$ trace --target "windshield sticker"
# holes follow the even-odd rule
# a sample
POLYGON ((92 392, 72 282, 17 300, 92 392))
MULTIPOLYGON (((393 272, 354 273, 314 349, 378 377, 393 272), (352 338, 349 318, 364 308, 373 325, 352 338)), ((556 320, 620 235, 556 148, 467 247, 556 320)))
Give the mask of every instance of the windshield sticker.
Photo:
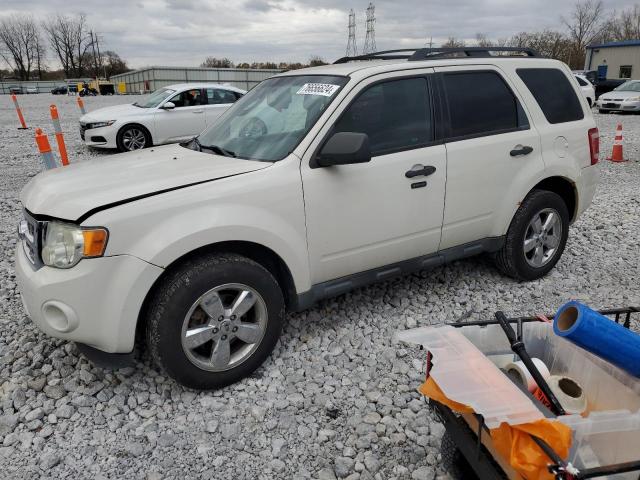
POLYGON ((296 93, 299 95, 317 95, 329 97, 333 95, 340 87, 339 85, 328 84, 320 83, 305 83, 296 93))

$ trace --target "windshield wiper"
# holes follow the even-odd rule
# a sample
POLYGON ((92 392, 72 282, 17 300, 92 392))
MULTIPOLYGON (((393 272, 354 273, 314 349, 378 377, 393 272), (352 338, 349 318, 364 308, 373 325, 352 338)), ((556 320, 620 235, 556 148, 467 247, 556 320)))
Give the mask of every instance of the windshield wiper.
POLYGON ((220 154, 224 156, 236 158, 236 156, 235 152, 230 151, 216 145, 203 145, 196 139, 198 138, 194 138, 194 139, 200 150, 205 149, 212 151, 212 152, 220 154))

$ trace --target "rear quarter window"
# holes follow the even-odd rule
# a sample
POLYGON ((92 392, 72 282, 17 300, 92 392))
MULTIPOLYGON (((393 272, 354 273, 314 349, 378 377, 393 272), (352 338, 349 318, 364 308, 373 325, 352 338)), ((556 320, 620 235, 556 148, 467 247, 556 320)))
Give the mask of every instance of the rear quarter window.
POLYGON ((533 95, 549 123, 556 124, 580 120, 584 118, 583 109, 574 89, 566 75, 561 70, 554 68, 522 68, 517 70, 518 75, 533 95))

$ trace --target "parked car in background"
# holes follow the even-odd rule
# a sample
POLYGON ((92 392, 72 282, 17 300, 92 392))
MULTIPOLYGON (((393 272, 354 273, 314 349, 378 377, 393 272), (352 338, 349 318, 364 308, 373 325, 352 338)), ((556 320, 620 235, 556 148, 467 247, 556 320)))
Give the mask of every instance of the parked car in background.
POLYGON ((23 94, 24 92, 23 88, 20 86, 12 85, 14 86, 9 86, 9 93, 12 94, 23 94))
POLYGON ((575 77, 578 83, 583 94, 587 100, 590 107, 594 106, 595 100, 595 90, 593 84, 585 76, 578 74, 574 74, 575 77))
POLYGON ((574 70, 573 73, 584 77, 593 85, 595 93, 595 98, 597 99, 604 94, 611 91, 625 82, 625 79, 617 79, 599 78, 597 70, 574 70))
MULTIPOLYGON (((131 357, 137 333, 145 337, 150 355, 171 377, 192 388, 222 387, 250 374, 266 359, 278 341, 286 310, 295 311, 364 285, 482 253, 492 253, 501 272, 519 280, 537 280, 551 271, 563 253, 572 224, 591 203, 597 184, 599 139, 594 118, 566 64, 535 56, 493 56, 485 49, 426 49, 400 51, 339 60, 335 64, 286 72, 264 80, 200 135, 188 142, 82 162, 36 175, 20 194, 24 210, 16 252, 16 276, 27 313, 46 334, 77 343, 88 357, 117 362, 131 357)), ((237 91, 212 85, 180 85, 160 89, 138 106, 99 114, 93 122, 113 121, 111 133, 143 128, 126 116, 137 109, 165 123, 162 138, 183 137, 205 98, 224 106, 237 91), (186 106, 194 94, 204 95, 197 107, 186 106)))
POLYGON ((33 86, 27 86, 26 89, 26 94, 38 94, 39 92, 38 88, 39 87, 31 85, 33 86))
POLYGON ((632 112, 640 112, 640 80, 629 80, 613 90, 600 96, 596 103, 600 113, 615 111, 632 112))
POLYGON ((58 85, 51 90, 51 93, 55 95, 64 95, 68 93, 68 89, 67 85, 58 85))
POLYGON ((155 145, 179 142, 193 138, 214 122, 230 106, 247 92, 231 86, 206 83, 174 84, 157 90, 139 102, 103 108, 90 112, 80 118, 80 128, 81 136, 86 145, 94 147, 115 148, 121 151, 132 151, 155 145))

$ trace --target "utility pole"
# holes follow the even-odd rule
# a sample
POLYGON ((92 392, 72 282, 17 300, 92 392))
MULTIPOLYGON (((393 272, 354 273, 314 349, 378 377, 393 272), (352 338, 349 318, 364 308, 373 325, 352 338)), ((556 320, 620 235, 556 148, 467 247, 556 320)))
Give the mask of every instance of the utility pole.
POLYGON ((366 54, 375 52, 377 48, 375 38, 375 6, 371 2, 366 11, 366 34, 365 43, 364 47, 363 54, 366 54))
POLYGON ((94 76, 96 80, 96 84, 97 83, 98 75, 98 64, 96 54, 95 42, 94 37, 93 31, 90 31, 91 45, 93 54, 94 64, 94 76))
POLYGON ((351 9, 349 14, 348 31, 348 42, 346 50, 346 57, 357 56, 356 35, 356 28, 355 13, 353 9, 351 9))
POLYGON ((106 67, 103 62, 100 51, 99 46, 99 38, 97 34, 95 35, 96 43, 97 53, 100 66, 102 66, 103 74, 103 75, 106 80, 107 75, 106 74, 106 67))
POLYGON ((431 35, 428 43, 429 47, 429 49, 432 49, 433 45, 433 38, 431 35))

